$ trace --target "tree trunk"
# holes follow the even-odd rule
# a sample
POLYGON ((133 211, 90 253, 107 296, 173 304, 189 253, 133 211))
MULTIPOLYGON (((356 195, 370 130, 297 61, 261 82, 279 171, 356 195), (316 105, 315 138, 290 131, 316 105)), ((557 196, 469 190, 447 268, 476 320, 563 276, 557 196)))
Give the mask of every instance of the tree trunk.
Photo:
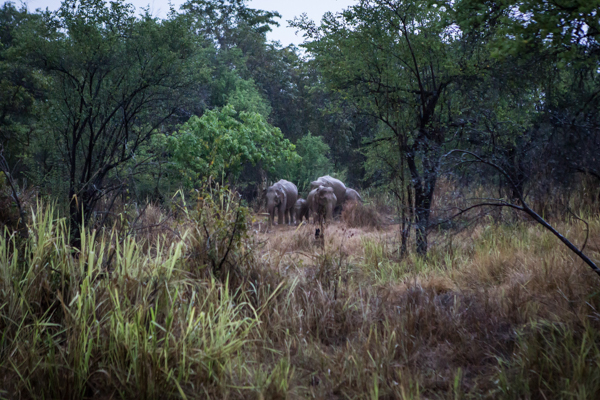
POLYGON ((425 148, 423 152, 421 161, 423 172, 419 173, 415 158, 415 149, 410 149, 407 153, 407 162, 411 175, 415 198, 415 212, 416 236, 416 250, 419 255, 426 255, 428 248, 427 231, 428 229, 433 195, 437 179, 439 161, 438 146, 433 147, 425 148))
POLYGON ((425 188, 415 195, 415 205, 416 213, 415 211, 416 233, 416 246, 417 254, 422 255, 426 255, 428 248, 428 243, 427 232, 429 224, 429 219, 431 211, 431 203, 434 185, 431 189, 425 188))
POLYGON ((404 169, 405 160, 404 155, 401 151, 400 170, 400 186, 399 190, 400 194, 401 220, 401 250, 400 255, 403 259, 408 253, 408 241, 410 236, 410 232, 413 212, 413 205, 410 184, 406 182, 406 177, 404 169))

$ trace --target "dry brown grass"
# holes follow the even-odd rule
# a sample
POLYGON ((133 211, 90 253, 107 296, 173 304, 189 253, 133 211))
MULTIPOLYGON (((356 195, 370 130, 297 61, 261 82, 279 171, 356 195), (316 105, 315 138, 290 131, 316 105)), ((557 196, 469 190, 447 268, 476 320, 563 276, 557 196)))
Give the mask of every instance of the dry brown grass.
POLYGON ((354 228, 381 229, 383 225, 383 219, 375 207, 371 205, 367 205, 357 202, 347 202, 344 206, 341 216, 342 221, 349 227, 354 228))
MULTIPOLYGON (((578 370, 588 363, 600 363, 600 336, 593 333, 600 328, 598 287, 600 280, 577 260, 553 237, 534 224, 481 225, 459 235, 450 250, 447 246, 433 247, 427 260, 412 256, 398 260, 395 226, 381 233, 347 228, 342 222, 328 226, 325 250, 316 249, 294 268, 287 268, 301 257, 297 254, 287 254, 276 267, 289 283, 282 298, 274 303, 265 316, 262 337, 287 354, 286 359, 295 369, 290 385, 303 395, 319 398, 541 398, 553 398, 569 390, 585 393, 584 399, 600 395, 599 374, 578 370)), ((273 245, 264 249, 266 255, 272 251, 285 252, 297 233, 291 230, 263 235, 264 240, 275 239, 273 245)), ((588 251, 595 259, 600 259, 600 221, 592 222, 588 251)), ((578 243, 584 242, 582 224, 564 222, 557 225, 578 243)))
MULTIPOLYGON (((147 364, 130 357, 127 348, 111 355, 141 368, 136 373, 149 384, 160 383, 152 393, 169 390, 176 378, 187 398, 343 398, 456 399, 477 398, 502 399, 598 398, 600 394, 600 280, 548 233, 528 221, 510 224, 482 223, 467 231, 435 233, 428 257, 398 257, 398 226, 384 226, 380 229, 351 228, 342 220, 326 225, 324 246, 314 241, 314 225, 272 227, 267 233, 258 229, 235 251, 242 279, 224 284, 196 272, 203 259, 194 255, 195 247, 181 244, 182 258, 167 264, 173 269, 163 272, 165 261, 140 270, 138 279, 115 270, 108 281, 97 277, 97 285, 117 284, 129 329, 154 329, 147 316, 156 306, 159 326, 174 323, 173 340, 159 350, 151 347, 153 338, 136 335, 142 355, 150 360, 170 349, 171 370, 191 362, 195 372, 188 375, 168 375, 163 367, 167 358, 147 364), (185 335, 202 335, 193 325, 210 317, 202 329, 223 324, 222 329, 192 340, 185 335), (241 347, 231 349, 218 338, 239 337, 241 347), (226 324, 228 320, 248 326, 241 334, 226 324), (214 348, 202 348, 209 337, 216 343, 214 348), (237 311, 234 317, 226 313, 233 308, 237 311)), ((101 388, 110 383, 100 370, 125 371, 107 357, 95 362, 104 354, 99 339, 99 353, 92 354, 92 367, 84 376, 101 388)), ((108 290, 97 293, 98 313, 90 316, 90 327, 95 327, 98 315, 105 325, 99 335, 110 333, 108 304, 118 303, 109 296, 118 289, 108 285, 108 290)), ((600 219, 592 217, 586 252, 595 260, 600 259, 600 219)), ((584 225, 577 221, 556 222, 557 228, 577 244, 585 242, 584 225)), ((0 358, 0 377, 14 367, 0 358)), ((134 381, 120 397, 135 398, 134 381)), ((37 375, 55 365, 46 361, 39 363, 37 375)), ((33 361, 23 344, 19 360, 33 361)), ((12 281, 0 280, 5 290, 13 290, 12 281)), ((44 285, 35 281, 29 288, 41 292, 44 285)), ((80 283, 72 280, 72 293, 79 293, 80 283)), ((71 350, 77 348, 76 343, 64 340, 71 350)), ((140 251, 146 264, 153 261, 140 251)), ((72 382, 80 382, 65 369, 72 382)), ((78 303, 66 301, 73 309, 78 303)), ((175 388, 167 394, 178 396, 175 388)), ((56 348, 65 346, 61 338, 56 348)), ((172 229, 185 229, 185 223, 172 229)))

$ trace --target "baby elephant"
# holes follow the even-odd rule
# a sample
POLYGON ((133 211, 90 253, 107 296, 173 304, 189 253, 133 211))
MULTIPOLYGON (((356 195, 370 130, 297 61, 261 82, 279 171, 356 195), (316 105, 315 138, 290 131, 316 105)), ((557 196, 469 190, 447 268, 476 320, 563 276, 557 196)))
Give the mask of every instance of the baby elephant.
POLYGON ((295 213, 295 217, 296 223, 297 225, 301 223, 303 218, 305 219, 308 224, 309 220, 309 205, 307 201, 301 198, 299 198, 296 202, 294 207, 295 213))

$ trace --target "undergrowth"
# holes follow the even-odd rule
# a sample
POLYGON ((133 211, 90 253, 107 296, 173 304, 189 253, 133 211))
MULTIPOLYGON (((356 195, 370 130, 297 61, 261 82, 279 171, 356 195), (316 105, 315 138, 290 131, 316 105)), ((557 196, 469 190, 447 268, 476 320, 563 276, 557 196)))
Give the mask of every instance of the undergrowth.
MULTIPOLYGON (((99 233, 83 230, 80 250, 69 246, 67 224, 48 206, 32 211, 28 237, 6 233, 0 243, 0 398, 9 398, 289 398, 503 398, 507 399, 594 398, 600 397, 600 299, 599 280, 549 234, 527 221, 507 225, 492 223, 461 232, 431 249, 427 258, 400 255, 394 228, 362 231, 337 222, 326 228, 324 245, 314 240, 314 226, 288 227, 264 235, 247 231, 249 216, 234 194, 222 188, 202 194, 193 205, 181 204, 181 213, 166 234, 127 235, 117 228, 99 233)), ((597 261, 600 256, 600 219, 592 217, 585 251, 597 261)), ((558 222, 558 228, 577 243, 584 243, 586 233, 579 221, 558 222)))

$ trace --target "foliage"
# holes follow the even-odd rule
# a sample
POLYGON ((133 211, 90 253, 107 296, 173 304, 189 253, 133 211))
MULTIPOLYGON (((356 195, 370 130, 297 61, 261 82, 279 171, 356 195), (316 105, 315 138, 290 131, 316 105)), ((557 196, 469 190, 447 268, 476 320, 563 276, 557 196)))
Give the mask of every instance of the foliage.
POLYGON ((310 132, 296 142, 296 148, 297 152, 301 159, 292 160, 292 162, 285 163, 278 168, 279 173, 283 173, 283 177, 297 185, 299 192, 307 192, 310 187, 310 182, 321 176, 329 174, 333 175, 333 167, 332 163, 328 157, 330 150, 329 146, 324 142, 322 137, 314 136, 310 132))
POLYGON ((252 78, 245 79, 240 75, 247 75, 242 72, 246 69, 245 62, 245 58, 238 48, 234 48, 219 51, 216 57, 213 61, 209 103, 215 107, 223 107, 228 104, 232 105, 236 110, 241 111, 257 112, 267 118, 271 112, 271 106, 254 82, 252 78))
MULTIPOLYGON (((598 15, 600 3, 596 1, 544 2, 535 0, 519 2, 475 2, 463 0, 455 8, 455 19, 469 42, 481 41, 480 51, 487 53, 486 69, 480 72, 477 80, 463 85, 466 96, 478 100, 465 105, 464 114, 469 123, 465 130, 468 140, 465 145, 492 160, 510 174, 520 191, 534 198, 551 197, 548 187, 557 186, 571 191, 574 183, 583 175, 597 181, 599 176, 595 161, 598 150, 600 74, 597 67, 600 54, 598 23, 592 15, 598 15)), ((504 179, 478 169, 477 176, 483 176, 486 182, 496 182, 501 187, 508 186, 504 179)), ((500 195, 515 199, 517 194, 511 190, 503 190, 500 195)))
POLYGON ((517 55, 524 57, 535 55, 541 49, 559 56, 564 63, 592 58, 600 57, 600 26, 598 15, 600 4, 598 0, 580 0, 558 1, 528 0, 522 1, 510 0, 501 2, 462 0, 457 5, 458 20, 463 24, 473 26, 483 33, 499 29, 499 33, 492 42, 496 56, 517 55))
POLYGON ((242 112, 238 114, 232 106, 230 105, 217 110, 209 110, 201 117, 192 116, 174 135, 160 137, 171 155, 174 170, 180 173, 185 184, 189 187, 195 185, 203 178, 211 176, 235 181, 245 164, 250 163, 254 165, 258 164, 267 171, 272 171, 279 162, 296 160, 295 146, 283 137, 280 130, 268 124, 261 114, 250 112, 242 112))
POLYGON ((30 127, 35 123, 36 115, 36 104, 43 99, 43 92, 47 85, 47 81, 40 72, 29 67, 26 63, 19 59, 15 51, 16 38, 19 28, 32 20, 39 20, 41 16, 36 14, 29 14, 25 6, 19 9, 11 2, 5 2, 0 9, 0 146, 4 147, 8 163, 11 168, 12 172, 17 172, 14 167, 18 167, 20 159, 26 156, 25 148, 30 139, 30 127))
POLYGON ((274 19, 282 17, 279 13, 255 9, 250 8, 246 6, 246 0, 188 0, 181 8, 194 18, 194 27, 198 33, 211 40, 215 41, 221 49, 235 46, 235 42, 238 35, 246 29, 249 29, 258 33, 263 34, 271 30, 271 25, 279 25, 274 19))
POLYGON ((88 398, 103 395, 127 398, 155 398, 167 396, 197 396, 196 388, 204 386, 203 395, 223 397, 235 374, 232 369, 241 353, 251 342, 249 335, 259 321, 250 306, 231 297, 227 286, 210 279, 203 282, 191 279, 185 269, 185 245, 183 241, 170 245, 160 240, 147 252, 142 250, 142 244, 131 237, 118 238, 118 231, 99 238, 94 231, 81 230, 80 250, 70 248, 67 223, 51 210, 40 208, 32 218, 31 237, 20 247, 15 236, 0 236, 0 327, 2 331, 0 350, 0 394, 18 393, 31 398, 88 398), (108 268, 111 278, 107 279, 108 268))
MULTIPOLYGON (((147 14, 136 18, 132 7, 121 0, 111 2, 108 8, 103 0, 65 0, 57 12, 45 14, 43 19, 31 23, 19 31, 20 51, 33 68, 38 68, 48 76, 50 83, 47 116, 39 121, 40 139, 52 142, 53 157, 35 165, 42 177, 53 170, 68 187, 67 193, 60 193, 69 203, 73 228, 89 217, 98 201, 113 192, 119 193, 124 187, 124 165, 136 157, 136 153, 169 118, 177 113, 185 99, 188 90, 197 84, 203 71, 201 52, 183 17, 175 16, 163 21, 155 20, 147 14)), ((137 159, 136 165, 144 164, 144 160, 137 159)))
POLYGON ((199 269, 208 268, 214 276, 219 277, 223 280, 234 277, 239 278, 243 258, 248 258, 251 249, 247 248, 248 236, 249 209, 241 205, 241 197, 229 188, 218 185, 212 187, 209 182, 206 182, 198 192, 195 207, 185 207, 186 217, 193 221, 193 227, 190 231, 190 240, 193 250, 189 256, 192 263, 199 266, 199 269))
POLYGON ((233 108, 239 112, 251 112, 260 114, 266 121, 272 109, 269 104, 259 92, 258 89, 252 80, 237 80, 234 91, 227 93, 227 104, 230 104, 233 108))

